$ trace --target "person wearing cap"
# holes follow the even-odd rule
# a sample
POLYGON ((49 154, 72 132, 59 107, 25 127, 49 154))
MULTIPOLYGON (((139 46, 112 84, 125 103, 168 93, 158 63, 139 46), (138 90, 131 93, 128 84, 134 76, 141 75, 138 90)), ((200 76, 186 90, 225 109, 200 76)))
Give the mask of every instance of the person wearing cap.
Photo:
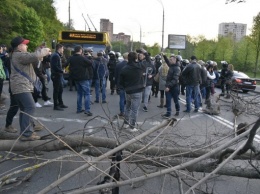
POLYGON ((102 50, 97 52, 97 59, 96 57, 93 61, 94 74, 93 78, 95 89, 95 103, 100 103, 101 99, 102 101, 102 103, 106 103, 106 78, 108 75, 108 69, 107 65, 108 61, 107 59, 103 57, 103 52, 102 50), (100 92, 102 96, 100 100, 100 92))
POLYGON ((33 90, 34 92, 34 84, 30 81, 32 80, 36 80, 36 76, 33 67, 32 63, 38 63, 39 60, 42 60, 43 57, 49 54, 50 48, 43 48, 33 53, 27 52, 27 45, 30 41, 19 36, 11 40, 11 45, 14 51, 10 55, 11 68, 10 83, 10 89, 12 93, 14 98, 17 102, 20 109, 19 121, 20 125, 20 131, 21 135, 20 140, 27 141, 32 141, 40 139, 40 136, 36 135, 33 131, 33 121, 30 115, 34 116, 35 108, 35 104, 32 95, 33 90), (31 80, 27 79, 26 74, 31 80))
POLYGON ((53 83, 53 92, 54 110, 62 111, 65 109, 63 108, 68 108, 68 106, 64 105, 62 97, 63 91, 63 86, 62 81, 63 77, 62 60, 64 48, 62 44, 57 44, 56 47, 56 52, 54 52, 51 56, 50 60, 51 68, 51 79, 53 83))
POLYGON ((191 99, 193 93, 194 95, 194 103, 195 107, 194 112, 198 112, 199 106, 200 106, 198 97, 199 95, 199 88, 201 81, 201 66, 197 63, 197 59, 196 56, 191 56, 191 63, 186 66, 182 73, 183 79, 185 80, 186 84, 186 110, 183 112, 190 113, 191 109, 191 99))
POLYGON ((90 93, 91 81, 93 77, 93 72, 92 61, 89 60, 82 56, 83 50, 81 46, 75 46, 74 50, 75 54, 74 54, 68 59, 66 64, 70 65, 69 66, 70 77, 74 80, 77 88, 77 113, 79 113, 84 112, 87 116, 91 116, 93 115, 90 111, 90 105, 91 100, 90 93), (84 96, 84 101, 85 109, 86 110, 82 109, 82 100, 84 96))
POLYGON ((175 107, 176 111, 175 116, 179 116, 180 107, 179 100, 179 79, 181 72, 181 70, 179 64, 177 63, 177 59, 175 55, 171 55, 170 59, 168 59, 166 55, 163 54, 163 57, 169 68, 166 79, 165 89, 166 101, 167 112, 161 116, 164 118, 169 118, 171 115, 172 110, 171 109, 171 103, 172 97, 175 104, 175 107))

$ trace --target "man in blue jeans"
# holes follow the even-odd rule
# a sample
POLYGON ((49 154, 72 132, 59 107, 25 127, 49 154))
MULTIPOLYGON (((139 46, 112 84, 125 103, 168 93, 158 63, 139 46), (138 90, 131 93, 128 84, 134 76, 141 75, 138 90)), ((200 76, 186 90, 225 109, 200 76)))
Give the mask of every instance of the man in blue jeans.
POLYGON ((92 116, 92 114, 90 111, 90 93, 91 81, 93 77, 93 72, 92 61, 91 61, 84 57, 82 55, 83 50, 81 46, 75 46, 74 51, 74 55, 71 56, 68 60, 66 64, 70 65, 69 66, 69 70, 71 78, 74 80, 77 88, 77 113, 79 113, 83 112, 88 116, 92 116), (85 110, 82 109, 82 100, 84 96, 85 98, 85 110))
MULTIPOLYGON (((141 62, 137 62, 138 54, 135 52, 129 52, 128 57, 128 62, 127 64, 122 70, 119 77, 119 83, 124 89, 126 93, 126 97, 125 116, 125 120, 126 128, 130 126, 130 131, 133 132, 139 131, 136 127, 136 122, 140 105, 141 103, 142 93, 144 89, 145 85, 144 84, 144 78, 143 71, 144 67, 141 62)), ((142 49, 142 52, 146 53, 146 51, 142 49)))
POLYGON ((162 117, 165 118, 169 118, 171 115, 171 102, 172 98, 173 98, 175 105, 175 107, 176 111, 175 116, 178 116, 179 114, 180 109, 179 100, 179 79, 181 71, 180 67, 176 60, 176 56, 175 55, 171 55, 170 59, 167 58, 166 55, 163 55, 165 61, 169 67, 168 73, 167 75, 165 87, 166 101, 167 110, 166 114, 163 114, 162 117))
POLYGON ((195 107, 194 112, 198 112, 199 106, 198 94, 199 94, 201 79, 201 68, 199 64, 197 62, 197 58, 194 56, 192 56, 191 59, 191 63, 188 65, 186 67, 183 71, 182 74, 184 81, 185 79, 186 87, 186 110, 183 112, 190 113, 191 109, 191 98, 193 91, 194 93, 194 103, 195 107))
POLYGON ((93 73, 94 75, 93 80, 95 84, 95 95, 96 99, 95 102, 98 103, 100 102, 100 92, 102 95, 102 103, 106 103, 106 78, 108 75, 109 74, 107 65, 108 61, 103 55, 103 51, 102 50, 97 52, 97 59, 96 57, 93 61, 93 73))

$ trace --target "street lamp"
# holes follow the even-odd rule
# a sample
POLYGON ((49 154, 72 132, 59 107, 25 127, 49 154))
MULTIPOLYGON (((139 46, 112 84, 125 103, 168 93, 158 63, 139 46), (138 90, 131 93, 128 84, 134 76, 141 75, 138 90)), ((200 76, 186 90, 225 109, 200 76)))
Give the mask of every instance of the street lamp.
POLYGON ((164 45, 164 6, 162 2, 162 0, 157 0, 161 5, 163 9, 163 15, 162 28, 162 46, 161 51, 163 51, 164 45))
POLYGON ((139 21, 133 18, 129 18, 139 24, 140 28, 140 48, 142 48, 142 30, 141 25, 139 21))

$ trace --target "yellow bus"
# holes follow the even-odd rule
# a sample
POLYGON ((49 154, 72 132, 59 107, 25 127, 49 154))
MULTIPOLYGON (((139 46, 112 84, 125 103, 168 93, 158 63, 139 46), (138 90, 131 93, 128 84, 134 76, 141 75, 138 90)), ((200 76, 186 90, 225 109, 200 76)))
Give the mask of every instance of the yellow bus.
POLYGON ((84 50, 90 47, 93 51, 93 55, 95 55, 98 51, 102 50, 106 52, 110 50, 111 50, 111 44, 109 40, 109 36, 107 32, 102 32, 82 31, 69 30, 65 31, 60 31, 59 34, 57 42, 63 45, 64 47, 64 53, 66 57, 71 55, 71 53, 76 45, 81 45, 83 49, 84 50))

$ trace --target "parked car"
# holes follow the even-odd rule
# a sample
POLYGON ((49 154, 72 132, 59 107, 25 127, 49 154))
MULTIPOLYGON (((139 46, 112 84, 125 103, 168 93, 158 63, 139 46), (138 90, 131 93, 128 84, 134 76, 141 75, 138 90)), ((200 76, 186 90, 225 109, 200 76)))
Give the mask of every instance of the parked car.
MULTIPOLYGON (((250 78, 249 76, 242 72, 237 71, 233 71, 234 73, 233 77, 231 79, 232 84, 231 88, 232 90, 241 91, 244 93, 247 93, 249 91, 254 91, 256 88, 256 80, 254 78, 250 78)), ((219 79, 215 86, 220 88, 221 86, 221 79, 219 79)), ((221 77, 221 71, 220 69, 219 74, 221 77)))

